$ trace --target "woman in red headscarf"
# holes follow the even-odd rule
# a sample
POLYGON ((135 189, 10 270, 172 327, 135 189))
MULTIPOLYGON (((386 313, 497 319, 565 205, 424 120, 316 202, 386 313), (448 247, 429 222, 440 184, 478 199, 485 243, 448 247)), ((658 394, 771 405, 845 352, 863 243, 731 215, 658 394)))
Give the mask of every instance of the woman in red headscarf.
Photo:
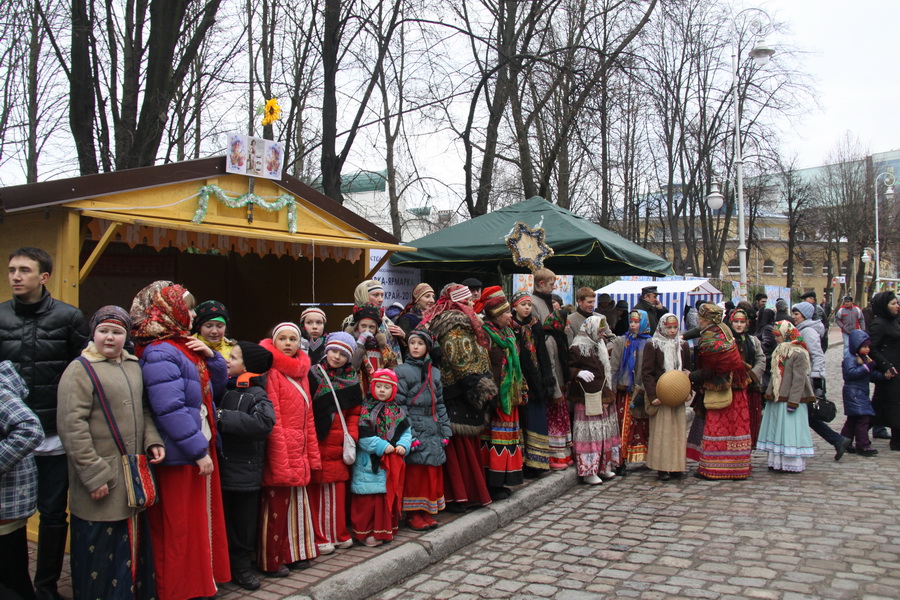
POLYGON ((157 281, 139 292, 132 305, 133 336, 140 363, 149 405, 160 435, 166 444, 165 458, 154 471, 162 500, 148 510, 159 600, 184 600, 190 598, 215 596, 218 584, 231 580, 228 550, 217 461, 215 411, 212 399, 225 391, 227 368, 224 358, 200 340, 189 336, 195 301, 185 288, 167 281, 157 281))
POLYGON ((447 458, 444 467, 444 493, 448 512, 460 512, 471 506, 485 506, 491 502, 485 478, 479 439, 487 424, 487 410, 489 402, 497 393, 486 348, 488 338, 482 328, 482 320, 474 313, 471 303, 471 292, 468 287, 458 284, 450 284, 442 290, 439 300, 425 314, 419 326, 430 330, 444 353, 440 367, 444 401, 453 434, 445 450, 447 458))

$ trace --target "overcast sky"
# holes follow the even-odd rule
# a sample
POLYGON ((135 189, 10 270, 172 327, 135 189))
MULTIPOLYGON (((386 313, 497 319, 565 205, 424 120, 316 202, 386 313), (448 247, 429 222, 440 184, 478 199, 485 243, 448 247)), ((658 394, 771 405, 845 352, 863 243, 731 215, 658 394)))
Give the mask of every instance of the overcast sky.
MULTIPOLYGON (((893 31, 900 22, 900 0, 772 0, 761 5, 780 21, 788 23, 791 29, 789 44, 810 52, 803 59, 807 71, 815 80, 821 108, 796 121, 784 134, 785 150, 794 151, 798 156, 798 167, 819 166, 846 131, 850 131, 869 152, 882 152, 900 148, 900 115, 897 111, 900 100, 900 66, 898 62, 898 38, 893 31)), ((780 39, 773 35, 768 41, 777 49, 780 39)))

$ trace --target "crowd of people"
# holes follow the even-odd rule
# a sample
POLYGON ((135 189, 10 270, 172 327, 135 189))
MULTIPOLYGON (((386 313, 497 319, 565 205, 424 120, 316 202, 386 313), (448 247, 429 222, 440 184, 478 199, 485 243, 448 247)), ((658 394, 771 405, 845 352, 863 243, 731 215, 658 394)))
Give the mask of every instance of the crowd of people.
POLYGON ((525 479, 572 467, 588 486, 626 475, 630 464, 645 463, 663 481, 684 478, 693 459, 697 478, 743 480, 751 475, 751 450, 765 451, 769 469, 800 473, 813 453, 810 427, 835 445, 837 461, 847 451, 873 456, 869 428, 880 423, 900 432, 900 397, 894 377, 900 356, 900 305, 891 291, 874 296, 871 331, 850 331, 843 361, 846 424, 839 434, 807 409, 824 391, 823 326, 811 302, 800 301, 780 320, 761 296, 730 309, 699 302, 687 325, 660 304, 655 286, 644 287, 640 303, 630 309, 588 288, 578 289, 570 311, 553 292, 556 275, 545 268, 534 273, 534 290, 511 295, 471 279, 435 290, 425 282, 414 287, 411 302, 390 319, 383 308, 384 290, 377 280, 362 281, 355 290, 353 314, 331 329, 323 309, 309 306, 295 321, 276 322, 259 342, 230 339, 231 315, 220 301, 198 301, 179 283, 157 280, 140 291, 129 308, 104 305, 88 321, 73 307, 53 299, 44 287, 52 272, 52 258, 38 248, 20 248, 9 257, 9 277, 14 298, 0 305, 0 591, 19 598, 59 598, 57 586, 70 525, 72 583, 76 598, 157 598, 171 600, 213 597, 220 583, 231 581, 249 590, 260 588, 259 576, 284 577, 320 556, 359 544, 375 547, 393 539, 402 521, 415 531, 435 528, 439 511, 461 512, 509 497, 525 479), (132 505, 122 455, 145 455, 154 473, 159 500, 148 507, 132 505), (38 508, 40 518, 35 578, 29 579, 25 521, 38 508), (679 399, 664 391, 662 378, 673 371, 689 383, 679 399), (874 403, 869 398, 869 381, 877 382, 874 403), (695 414, 688 431, 687 402, 695 414))

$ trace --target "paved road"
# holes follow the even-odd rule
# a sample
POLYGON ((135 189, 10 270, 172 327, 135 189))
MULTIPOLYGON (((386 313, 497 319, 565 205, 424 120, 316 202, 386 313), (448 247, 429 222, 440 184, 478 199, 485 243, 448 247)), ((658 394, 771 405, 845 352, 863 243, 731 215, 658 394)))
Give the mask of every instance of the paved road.
MULTIPOLYGON (((817 454, 802 475, 768 472, 763 453, 754 453, 752 478, 739 482, 702 481, 692 478, 676 482, 657 482, 653 471, 637 471, 622 479, 595 487, 580 486, 392 588, 371 597, 378 600, 458 599, 493 598, 574 600, 608 598, 806 599, 811 598, 900 599, 900 505, 897 475, 900 470, 900 452, 890 452, 884 439, 875 442, 882 454, 871 459, 848 454, 839 462, 834 462, 834 450, 813 434, 817 454)), ((833 344, 826 355, 830 398, 840 403, 840 344, 833 344)), ((840 412, 833 426, 844 423, 840 412)))

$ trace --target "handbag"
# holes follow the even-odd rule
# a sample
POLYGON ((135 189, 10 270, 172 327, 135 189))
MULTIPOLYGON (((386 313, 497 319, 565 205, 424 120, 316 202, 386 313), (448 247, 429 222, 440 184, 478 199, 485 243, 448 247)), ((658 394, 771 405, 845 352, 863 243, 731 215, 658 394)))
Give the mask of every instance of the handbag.
POLYGON ((99 403, 111 432, 114 441, 121 455, 128 506, 132 508, 147 508, 157 503, 159 499, 158 491, 150 462, 145 454, 129 454, 111 411, 108 401, 101 383, 94 369, 84 357, 78 357, 89 377, 97 394, 99 403))
POLYGON ((733 400, 732 389, 730 385, 725 389, 721 390, 705 389, 704 392, 704 408, 711 410, 720 410, 729 407, 732 403, 733 400))
POLYGON ((321 365, 317 365, 318 369, 330 388, 336 407, 336 411, 341 423, 343 431, 342 460, 347 465, 354 465, 356 458, 356 442, 349 433, 337 396, 331 381, 324 369, 321 365))
POLYGON ((836 407, 835 403, 827 399, 824 394, 817 388, 815 395, 816 399, 809 405, 809 411, 811 416, 827 423, 833 421, 836 416, 836 407))

